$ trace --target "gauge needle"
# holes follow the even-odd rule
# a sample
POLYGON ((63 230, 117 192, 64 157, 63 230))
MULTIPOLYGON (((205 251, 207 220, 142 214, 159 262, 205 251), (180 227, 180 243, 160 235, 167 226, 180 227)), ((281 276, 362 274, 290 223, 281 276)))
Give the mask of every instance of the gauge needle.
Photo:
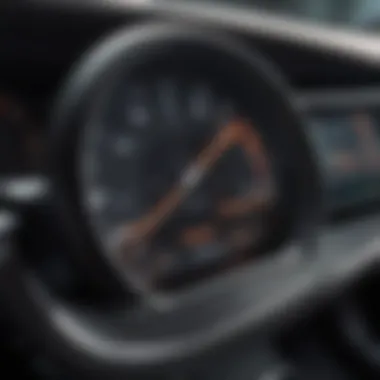
POLYGON ((219 207, 219 215, 226 218, 233 218, 243 216, 255 210, 262 209, 270 203, 273 199, 273 186, 270 180, 270 170, 269 163, 261 138, 254 129, 248 123, 240 122, 235 125, 237 136, 237 142, 242 148, 248 157, 253 170, 261 178, 260 185, 256 188, 252 189, 248 194, 240 198, 236 198, 222 201, 219 207))
POLYGON ((271 185, 266 187, 264 185, 254 189, 249 193, 241 198, 231 199, 223 201, 219 204, 219 216, 226 218, 236 218, 244 216, 254 211, 259 211, 264 209, 270 204, 273 199, 273 194, 271 185))
POLYGON ((269 172, 269 164, 262 141, 260 137, 256 131, 248 124, 243 122, 239 122, 236 126, 238 135, 238 143, 242 148, 245 152, 250 160, 254 168, 255 172, 261 176, 267 176, 269 172))
POLYGON ((179 182, 172 188, 164 198, 160 200, 156 206, 145 216, 135 223, 128 225, 123 228, 123 241, 128 246, 135 245, 152 236, 194 189, 199 185, 210 170, 224 152, 237 142, 239 135, 239 129, 236 122, 231 122, 222 128, 212 140, 208 146, 202 150, 196 158, 184 171, 179 182))

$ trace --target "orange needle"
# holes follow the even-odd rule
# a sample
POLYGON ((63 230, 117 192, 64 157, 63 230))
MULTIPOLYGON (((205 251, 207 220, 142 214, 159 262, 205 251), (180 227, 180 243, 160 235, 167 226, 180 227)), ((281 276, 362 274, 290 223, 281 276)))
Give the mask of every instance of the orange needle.
POLYGON ((271 192, 271 188, 265 188, 264 186, 257 189, 255 189, 251 192, 245 196, 241 198, 226 200, 221 202, 219 206, 219 216, 226 218, 234 218, 241 217, 248 214, 249 212, 262 210, 271 203, 273 197, 273 193, 271 192))
POLYGON ((266 176, 269 172, 269 164, 262 141, 260 137, 256 131, 248 124, 243 122, 239 122, 237 126, 239 128, 237 132, 239 136, 238 141, 239 145, 243 148, 249 159, 250 158, 255 170, 259 172, 259 175, 266 176))
POLYGON ((235 143, 238 137, 237 130, 238 132, 237 124, 233 122, 222 128, 207 147, 203 149, 194 162, 185 169, 181 179, 157 205, 144 217, 135 223, 125 226, 123 229, 124 242, 128 245, 139 243, 144 239, 151 237, 195 188, 201 183, 203 179, 223 153, 235 143))
POLYGON ((236 132, 238 135, 238 143, 243 149, 250 160, 252 168, 256 172, 263 178, 265 178, 265 184, 261 185, 259 189, 254 189, 248 194, 240 198, 222 201, 219 207, 219 215, 223 217, 233 218, 245 215, 254 210, 261 209, 269 204, 273 197, 273 187, 270 181, 269 175, 270 171, 269 163, 261 139, 255 130, 248 124, 240 121, 236 126, 236 132))

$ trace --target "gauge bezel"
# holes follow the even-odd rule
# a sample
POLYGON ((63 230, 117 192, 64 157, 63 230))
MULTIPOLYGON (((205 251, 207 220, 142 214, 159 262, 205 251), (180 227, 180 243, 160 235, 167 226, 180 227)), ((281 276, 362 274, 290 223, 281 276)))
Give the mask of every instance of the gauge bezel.
POLYGON ((275 68, 256 52, 249 51, 234 40, 213 31, 170 24, 159 24, 122 30, 106 38, 85 56, 72 71, 58 98, 52 119, 51 159, 54 187, 60 213, 67 231, 76 244, 75 256, 81 266, 87 270, 88 274, 99 290, 114 296, 124 294, 125 285, 101 251, 86 215, 81 195, 80 183, 77 170, 78 138, 81 132, 81 125, 86 119, 88 110, 92 103, 91 97, 101 88, 106 88, 111 79, 132 70, 168 50, 174 53, 175 48, 182 45, 214 51, 236 63, 236 72, 245 73, 249 84, 255 84, 251 89, 253 95, 258 85, 268 99, 272 100, 271 106, 276 105, 281 117, 281 143, 286 145, 289 161, 284 162, 284 169, 287 175, 291 176, 294 189, 293 197, 297 202, 291 225, 291 234, 298 245, 300 240, 305 241, 308 249, 313 228, 320 219, 321 204, 319 175, 316 164, 315 156, 302 126, 302 116, 296 109, 290 92, 275 68))

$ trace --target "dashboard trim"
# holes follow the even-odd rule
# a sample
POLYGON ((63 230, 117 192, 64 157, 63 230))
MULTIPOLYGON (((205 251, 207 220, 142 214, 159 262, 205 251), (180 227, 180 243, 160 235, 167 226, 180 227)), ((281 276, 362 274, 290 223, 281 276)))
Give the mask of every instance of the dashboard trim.
POLYGON ((371 87, 353 88, 348 88, 344 90, 336 88, 326 89, 318 91, 303 92, 295 96, 295 100, 300 109, 307 112, 322 109, 345 109, 353 107, 363 107, 367 108, 369 107, 380 106, 380 87, 376 86, 371 87))
POLYGON ((162 17, 179 21, 205 24, 209 27, 215 27, 231 29, 235 31, 250 34, 268 40, 291 44, 337 57, 345 58, 362 65, 366 65, 378 69, 380 64, 380 37, 374 32, 354 31, 346 28, 328 25, 320 25, 314 23, 283 16, 279 16, 250 8, 219 4, 216 8, 214 3, 195 2, 189 3, 170 0, 152 1, 141 1, 133 2, 122 0, 87 0, 79 2, 75 0, 29 0, 28 5, 54 9, 115 13, 128 15, 162 17))
POLYGON ((252 268, 245 272, 235 273, 223 288, 218 290, 219 302, 212 296, 217 288, 212 286, 203 289, 201 297, 189 297, 183 305, 177 305, 173 318, 167 319, 166 312, 154 310, 148 305, 134 315, 128 309, 106 315, 93 309, 73 307, 56 302, 22 266, 7 235, 9 229, 5 225, 2 232, 1 251, 7 253, 1 267, 1 296, 15 313, 23 327, 55 355, 60 359, 83 368, 110 371, 114 374, 126 371, 142 371, 159 370, 182 361, 194 360, 196 355, 205 355, 219 344, 243 335, 249 326, 249 339, 256 339, 265 335, 269 337, 285 326, 312 311, 322 302, 336 297, 370 271, 380 269, 380 249, 378 239, 372 240, 380 224, 379 216, 352 224, 349 229, 350 240, 346 240, 347 232, 345 228, 338 227, 327 232, 321 231, 320 249, 322 253, 284 264, 284 257, 252 268), (190 318, 182 318, 191 310, 209 310, 204 321, 198 317, 189 323, 206 323, 201 331, 196 333, 187 326, 190 318), (241 310, 233 320, 221 319, 218 306, 223 306, 227 312, 241 310), (169 336, 160 336, 161 323, 156 322, 165 319, 168 327, 177 331, 169 336), (285 266, 287 270, 286 276, 268 276, 268 273, 283 272, 285 266), (241 303, 241 298, 250 299, 248 310, 246 301, 241 303), (118 329, 121 322, 125 331, 118 329), (247 282, 252 284, 248 293, 247 282))

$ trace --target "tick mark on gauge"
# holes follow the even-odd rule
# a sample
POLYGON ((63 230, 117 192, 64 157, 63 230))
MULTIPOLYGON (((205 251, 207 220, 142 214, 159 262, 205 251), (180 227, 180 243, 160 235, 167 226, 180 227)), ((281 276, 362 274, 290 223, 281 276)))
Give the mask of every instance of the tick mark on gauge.
POLYGON ((206 120, 208 116, 212 113, 212 93, 210 89, 201 85, 196 86, 198 87, 193 88, 189 101, 190 114, 193 119, 197 121, 202 121, 206 120))
POLYGON ((105 191, 101 189, 94 189, 90 194, 88 200, 90 207, 95 211, 101 211, 105 209, 108 203, 109 198, 105 191))
POLYGON ((114 146, 115 152, 118 157, 125 158, 129 158, 133 156, 137 151, 137 145, 133 138, 125 137, 123 138, 118 138, 116 142, 115 140, 114 146))
POLYGON ((150 115, 147 107, 143 105, 135 105, 127 109, 126 116, 127 122, 131 127, 139 129, 143 129, 145 128, 149 125, 150 119, 150 115))
POLYGON ((180 115, 177 89, 176 85, 174 81, 169 79, 165 79, 159 83, 159 101, 162 108, 162 112, 165 118, 166 123, 172 124, 177 122, 180 115))

